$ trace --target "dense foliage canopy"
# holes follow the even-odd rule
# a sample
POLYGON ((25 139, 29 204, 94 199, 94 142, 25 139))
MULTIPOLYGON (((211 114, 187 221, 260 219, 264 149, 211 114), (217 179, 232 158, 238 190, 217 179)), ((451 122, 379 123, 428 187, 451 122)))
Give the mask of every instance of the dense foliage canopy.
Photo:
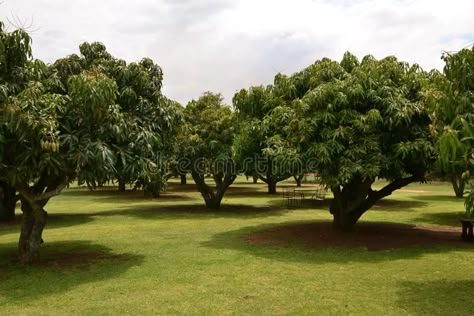
MULTIPOLYGON (((277 73, 272 84, 239 90, 233 98, 233 109, 225 104, 221 95, 208 92, 184 107, 162 95, 163 71, 149 58, 130 63, 114 57, 98 42, 80 44, 80 55, 70 55, 49 65, 32 57, 30 36, 22 30, 7 32, 0 22, 0 221, 14 218, 16 201, 20 200, 23 214, 18 256, 22 262, 30 262, 37 257, 47 216, 44 205, 72 181, 87 185, 92 189, 110 182, 118 182, 120 190, 125 190, 127 184, 144 191, 148 196, 159 196, 171 174, 191 175, 208 208, 218 209, 226 191, 240 172, 258 178, 268 184, 268 193, 276 193, 276 183, 293 176, 297 179, 309 172, 317 174, 322 184, 334 193, 330 208, 336 230, 351 230, 361 216, 378 201, 398 189, 415 181, 424 181, 437 157, 442 170, 453 177, 453 182, 462 193, 474 167, 474 48, 446 55, 444 73, 434 71, 427 73, 417 66, 389 57, 379 60, 369 55, 360 60, 348 52, 340 62, 324 58, 290 76, 277 73), (373 189, 375 180, 384 180, 382 189, 373 189)), ((474 214, 474 192, 466 200, 467 211, 474 214)))
POLYGON ((208 208, 219 208, 225 192, 235 179, 237 175, 236 165, 233 158, 232 145, 236 128, 234 117, 230 107, 224 104, 221 94, 207 93, 202 95, 199 99, 189 102, 184 111, 184 118, 186 123, 181 130, 178 141, 179 151, 179 168, 182 173, 190 172, 208 208), (206 183, 206 175, 211 175, 215 183, 215 190, 206 183))
MULTIPOLYGON (((469 181, 471 174, 474 169, 474 49, 474 45, 473 47, 464 49, 456 53, 446 53, 443 57, 445 62, 444 75, 438 74, 437 79, 437 88, 433 94, 433 106, 435 110, 435 122, 439 127, 439 137, 438 144, 441 163, 444 169, 456 173, 460 183, 462 183, 462 190, 464 190, 464 182, 469 181)), ((466 201, 466 208, 469 215, 474 215, 474 190, 472 190, 466 201)))

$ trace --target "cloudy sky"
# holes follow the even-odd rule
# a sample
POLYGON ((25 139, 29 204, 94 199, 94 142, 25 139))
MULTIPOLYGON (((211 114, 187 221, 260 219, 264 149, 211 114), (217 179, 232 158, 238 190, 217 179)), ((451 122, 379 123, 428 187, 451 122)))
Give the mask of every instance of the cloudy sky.
POLYGON ((277 72, 290 74, 325 56, 339 60, 347 49, 360 57, 370 53, 378 58, 393 54, 404 60, 418 63, 424 68, 442 68, 441 52, 458 50, 474 41, 474 0, 468 0, 292 0, 113 0, 0 0, 0 19, 29 27, 33 37, 34 56, 49 62, 78 51, 78 45, 84 41, 102 41, 114 56, 133 62, 147 55, 164 68, 164 90, 166 95, 183 103, 197 97, 204 91, 221 92, 229 103, 236 90, 252 85, 269 84, 277 72))

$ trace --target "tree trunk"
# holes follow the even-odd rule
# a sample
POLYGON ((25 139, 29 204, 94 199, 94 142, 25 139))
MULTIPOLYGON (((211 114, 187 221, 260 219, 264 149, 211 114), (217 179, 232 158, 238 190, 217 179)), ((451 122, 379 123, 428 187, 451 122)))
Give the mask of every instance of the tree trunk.
POLYGON ((355 225, 362 215, 374 205, 379 200, 392 194, 392 192, 405 186, 415 181, 423 180, 424 174, 418 174, 394 180, 378 191, 374 191, 371 187, 375 179, 368 178, 364 179, 360 176, 356 176, 348 183, 343 186, 339 185, 331 187, 334 197, 330 205, 330 212, 333 216, 333 230, 344 232, 352 231, 355 225))
POLYGON ((0 181, 0 222, 6 222, 14 220, 15 216, 16 200, 16 189, 4 182, 0 181))
POLYGON ((216 183, 216 189, 215 191, 205 183, 205 176, 193 171, 191 173, 196 185, 204 200, 207 208, 212 209, 219 209, 221 205, 222 200, 226 190, 232 184, 236 177, 236 175, 230 174, 223 175, 221 174, 212 175, 216 183))
POLYGON ((253 178, 253 184, 257 184, 258 182, 258 176, 253 175, 255 176, 251 177, 253 178))
POLYGON ((344 209, 338 206, 339 201, 333 200, 330 206, 330 211, 333 216, 333 229, 337 231, 346 232, 354 231, 353 230, 358 220, 363 214, 366 211, 354 211, 350 212, 346 209, 344 209))
POLYGON ((277 192, 277 181, 273 180, 269 180, 267 184, 268 184, 268 194, 276 194, 277 192))
POLYGON ((126 190, 126 185, 124 180, 119 178, 118 181, 118 190, 121 192, 125 192, 126 190))
POLYGON ((297 187, 301 187, 303 178, 304 176, 304 174, 302 174, 300 175, 294 176, 294 177, 296 184, 297 187))
POLYGON ((457 198, 463 198, 464 196, 465 185, 465 181, 463 180, 461 175, 457 174, 451 177, 451 180, 454 191, 457 198))
POLYGON ((21 232, 19 241, 18 252, 19 261, 24 264, 32 263, 39 255, 39 246, 43 243, 42 234, 44 228, 46 224, 47 214, 43 208, 47 201, 40 201, 30 202, 23 198, 21 200, 21 207, 23 214, 21 226, 21 232))
POLYGON ((187 183, 187 181, 186 174, 181 174, 180 177, 181 181, 181 185, 186 185, 187 183))

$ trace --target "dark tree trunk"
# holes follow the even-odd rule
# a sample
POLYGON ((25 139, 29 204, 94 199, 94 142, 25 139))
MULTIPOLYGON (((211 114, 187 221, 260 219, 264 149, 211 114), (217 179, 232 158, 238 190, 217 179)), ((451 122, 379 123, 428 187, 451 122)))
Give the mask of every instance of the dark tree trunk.
POLYGON ((303 178, 304 176, 304 174, 302 174, 300 175, 294 176, 294 177, 296 184, 297 187, 301 187, 303 178))
POLYGON ((290 177, 289 174, 287 177, 286 175, 279 177, 274 176, 274 175, 269 173, 265 177, 261 175, 258 176, 263 182, 267 184, 268 188, 268 194, 276 194, 277 192, 277 183, 286 179, 290 177))
POLYGON ((462 198, 464 197, 465 183, 465 182, 460 174, 456 174, 451 177, 451 180, 454 191, 457 198, 462 198))
POLYGON ((257 184, 258 182, 258 176, 253 175, 255 176, 251 177, 253 178, 253 184, 257 184))
POLYGON ((187 183, 187 181, 186 174, 182 174, 180 175, 181 185, 186 185, 187 183))
POLYGON ((235 181, 236 175, 232 174, 219 174, 213 175, 216 185, 215 191, 205 183, 205 176, 196 172, 192 171, 191 174, 196 184, 196 185, 204 200, 207 208, 212 209, 219 209, 225 192, 230 185, 235 181))
POLYGON ((118 190, 121 192, 125 192, 126 190, 126 185, 124 180, 119 178, 118 181, 118 190))
POLYGON ((380 190, 376 191, 372 190, 371 186, 375 180, 371 179, 363 179, 360 177, 354 177, 351 182, 343 186, 335 186, 331 188, 334 198, 331 202, 330 207, 330 212, 333 216, 333 226, 334 230, 345 232, 352 231, 360 217, 368 210, 379 200, 389 195, 394 191, 415 181, 421 181, 424 175, 414 175, 409 177, 395 180, 380 190))
POLYGON ((0 222, 6 222, 14 220, 15 216, 16 198, 16 189, 4 182, 0 181, 0 222))
POLYGON ((42 234, 44 228, 46 224, 47 214, 43 208, 47 201, 30 202, 23 198, 21 200, 21 208, 23 213, 19 243, 18 252, 19 261, 22 263, 27 264, 32 262, 38 258, 40 245, 43 243, 42 234))
POLYGON ((358 220, 363 214, 366 210, 361 209, 357 210, 353 210, 349 212, 348 210, 340 207, 339 205, 341 201, 334 199, 331 203, 330 207, 330 211, 333 216, 333 229, 337 231, 346 232, 354 231, 353 230, 358 220))
POLYGON ((276 194, 277 192, 277 182, 275 180, 271 180, 267 182, 268 186, 268 194, 276 194))

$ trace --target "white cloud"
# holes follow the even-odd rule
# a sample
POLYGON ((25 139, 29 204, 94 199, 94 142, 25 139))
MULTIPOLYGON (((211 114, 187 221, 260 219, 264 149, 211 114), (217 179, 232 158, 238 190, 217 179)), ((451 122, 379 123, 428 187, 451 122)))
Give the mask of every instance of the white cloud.
POLYGON ((162 0, 108 1, 78 0, 74 1, 50 0, 5 0, 0 6, 0 20, 16 16, 23 20, 33 19, 35 31, 33 35, 34 56, 50 62, 65 55, 77 52, 79 44, 84 41, 100 41, 107 45, 110 52, 116 56, 132 62, 148 55, 162 66, 165 74, 164 89, 167 95, 184 103, 206 91, 222 92, 229 103, 235 90, 253 85, 270 83, 276 72, 292 73, 325 56, 339 60, 344 52, 348 49, 360 57, 370 53, 379 58, 389 55, 395 55, 404 60, 418 63, 426 69, 443 67, 440 55, 442 50, 456 50, 474 41, 474 2, 470 0, 442 1, 416 0, 332 0, 252 0, 162 0))

